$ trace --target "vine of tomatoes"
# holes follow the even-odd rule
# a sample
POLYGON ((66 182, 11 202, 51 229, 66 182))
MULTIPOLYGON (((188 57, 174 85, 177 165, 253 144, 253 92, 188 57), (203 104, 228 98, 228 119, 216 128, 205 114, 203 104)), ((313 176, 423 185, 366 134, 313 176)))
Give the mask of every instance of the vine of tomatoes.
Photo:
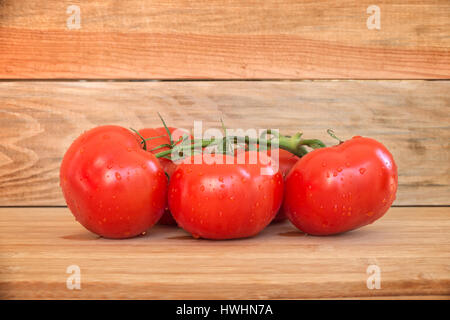
POLYGON ((287 219, 302 232, 314 235, 330 235, 355 229, 374 222, 385 214, 394 201, 398 185, 397 167, 391 154, 384 145, 373 139, 358 136, 328 148, 318 139, 303 139, 301 132, 292 136, 276 135, 268 131, 266 137, 253 138, 247 137, 230 137, 195 140, 187 131, 167 126, 163 120, 163 126, 136 131, 117 126, 100 126, 87 131, 75 140, 64 155, 60 170, 60 184, 67 204, 76 219, 87 229, 105 238, 130 238, 144 233, 156 223, 178 225, 194 237, 219 240, 250 237, 258 234, 272 222, 287 219), (277 137, 278 145, 273 145, 273 137, 277 137), (262 146, 275 147, 266 151, 262 146), (277 150, 278 156, 270 153, 277 150), (207 152, 213 146, 214 152, 207 152))

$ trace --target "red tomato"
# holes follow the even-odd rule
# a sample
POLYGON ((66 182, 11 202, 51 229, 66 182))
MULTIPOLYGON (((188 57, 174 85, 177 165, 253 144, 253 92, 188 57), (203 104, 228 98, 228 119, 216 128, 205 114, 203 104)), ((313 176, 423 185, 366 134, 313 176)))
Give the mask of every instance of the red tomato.
MULTIPOLYGON (((156 148, 159 146, 165 144, 170 144, 170 138, 165 128, 166 127, 160 127, 156 128, 147 128, 139 130, 139 133, 146 139, 154 137, 160 137, 151 140, 147 140, 147 150, 154 154, 171 149, 167 147, 156 148)), ((172 160, 165 158, 159 158, 160 162, 164 170, 168 175, 170 179, 177 166, 172 160)), ((173 218, 168 207, 168 204, 166 204, 164 213, 158 223, 166 225, 176 225, 176 222, 173 218)), ((171 133, 173 141, 178 141, 180 137, 184 134, 188 134, 192 138, 189 133, 173 127, 167 127, 171 133)))
MULTIPOLYGON (((283 149, 279 149, 279 170, 283 177, 285 179, 292 168, 298 161, 300 158, 287 151, 283 149)), ((278 213, 274 219, 273 222, 279 222, 284 220, 288 218, 287 217, 283 209, 283 207, 281 207, 278 213)))
MULTIPOLYGON (((292 168, 297 162, 300 158, 293 154, 283 149, 278 149, 278 156, 279 170, 283 177, 284 180, 292 168)), ((273 220, 274 223, 283 221, 287 219, 287 217, 282 206, 273 220)), ((237 149, 235 154, 242 152, 246 152, 242 149, 237 149)), ((269 148, 266 153, 271 157, 271 150, 269 148)))
MULTIPOLYGON (((255 151, 245 153, 247 160, 244 164, 236 164, 236 158, 228 155, 223 157, 224 161, 232 164, 207 164, 203 155, 197 155, 191 158, 192 164, 183 163, 178 166, 171 179, 169 187, 169 206, 174 217, 178 224, 195 237, 211 239, 230 239, 248 237, 256 235, 270 223, 275 216, 281 204, 283 192, 282 174, 273 170, 270 164, 264 164, 267 159, 262 154, 255 151), (258 156, 259 161, 255 164, 249 164, 248 158, 258 156), (268 170, 267 175, 261 175, 261 168, 268 170), (195 164, 203 161, 201 164, 195 164)), ((222 155, 209 155, 213 157, 221 157, 222 155)))
POLYGON ((118 126, 101 126, 88 131, 75 140, 67 151, 63 159, 60 170, 60 181, 63 193, 69 208, 80 223, 90 231, 107 238, 126 238, 135 236, 144 232, 156 223, 163 213, 166 199, 167 179, 159 162, 154 155, 143 150, 140 144, 140 139, 133 132, 118 126))
POLYGON ((397 167, 391 154, 382 144, 372 139, 361 137, 356 137, 334 147, 317 149, 302 157, 292 169, 286 180, 285 189, 284 210, 292 223, 303 232, 314 235, 328 235, 348 231, 372 223, 384 215, 394 201, 398 183, 397 167))

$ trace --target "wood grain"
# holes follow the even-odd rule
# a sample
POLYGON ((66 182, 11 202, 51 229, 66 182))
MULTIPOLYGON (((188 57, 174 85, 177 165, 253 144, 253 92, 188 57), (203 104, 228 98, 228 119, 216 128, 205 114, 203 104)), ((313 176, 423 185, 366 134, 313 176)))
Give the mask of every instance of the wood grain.
POLYGON ((195 240, 179 228, 158 226, 150 230, 145 236, 126 240, 107 240, 90 233, 77 223, 66 208, 2 208, 0 212, 0 298, 5 299, 50 299, 55 298, 114 299, 279 299, 320 298, 387 298, 395 296, 416 298, 437 297, 450 299, 450 208, 392 208, 382 219, 371 225, 358 230, 337 236, 327 237, 306 236, 287 223, 271 225, 258 236, 250 239, 227 241, 195 240), (81 290, 67 290, 66 285, 66 267, 77 264, 81 270, 81 290), (381 290, 368 290, 366 284, 368 266, 376 264, 381 269, 381 290))
POLYGON ((203 120, 204 129, 211 127, 220 128, 220 117, 231 128, 279 128, 284 134, 292 134, 302 129, 305 137, 320 138, 330 145, 336 142, 326 134, 326 128, 333 128, 344 140, 356 135, 370 136, 382 142, 390 149, 399 167, 399 190, 395 205, 448 205, 450 197, 450 142, 450 81, 333 81, 265 82, 0 82, 0 205, 64 205, 59 186, 59 165, 65 151, 74 139, 84 131, 98 125, 113 124, 136 128, 162 126, 156 114, 160 111, 169 125, 191 129, 195 120, 203 120))
POLYGON ((112 0, 96 1, 81 0, 73 1, 4 0, 0 2, 0 79, 35 78, 194 79, 326 79, 343 78, 366 79, 413 79, 450 78, 450 2, 446 0, 382 0, 375 2, 381 8, 381 30, 368 30, 366 23, 369 16, 366 10, 374 1, 334 0, 310 1, 281 0, 255 1, 213 1, 207 0, 145 1, 141 0, 119 1, 112 0), (69 30, 66 25, 70 15, 66 13, 67 7, 76 4, 81 9, 81 29, 69 30))

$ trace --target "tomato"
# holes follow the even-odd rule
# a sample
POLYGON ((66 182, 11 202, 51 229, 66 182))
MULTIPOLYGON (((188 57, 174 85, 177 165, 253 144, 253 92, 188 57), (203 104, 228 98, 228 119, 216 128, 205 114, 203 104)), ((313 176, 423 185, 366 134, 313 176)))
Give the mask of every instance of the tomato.
POLYGON ((183 163, 178 166, 171 179, 168 193, 170 209, 175 219, 181 227, 197 238, 216 239, 229 239, 249 237, 257 234, 267 226, 274 218, 281 204, 283 193, 283 183, 281 173, 273 169, 267 162, 267 156, 256 151, 245 152, 245 164, 238 164, 235 156, 225 155, 208 155, 212 158, 217 157, 223 157, 224 164, 206 164, 205 156, 201 154, 190 157, 191 163, 183 163), (258 157, 258 161, 254 164, 249 163, 250 157, 258 157), (265 175, 261 174, 261 169, 268 170, 265 175))
MULTIPOLYGON (((165 127, 160 127, 156 128, 147 128, 139 130, 139 134, 145 139, 154 138, 146 141, 147 146, 147 150, 154 154, 171 149, 167 147, 156 148, 159 146, 165 144, 170 144, 170 138, 165 127)), ((172 160, 165 158, 158 158, 164 170, 167 174, 170 179, 177 166, 172 160)), ((176 225, 176 222, 173 218, 168 207, 168 204, 166 204, 164 213, 158 223, 166 225, 176 225)), ((168 128, 171 133, 172 137, 172 141, 177 141, 185 134, 189 135, 190 138, 192 138, 189 133, 177 128, 169 127, 168 128)))
MULTIPOLYGON (((279 170, 283 177, 285 179, 292 168, 298 161, 300 158, 287 151, 283 149, 279 149, 279 170)), ((287 217, 282 207, 280 209, 273 222, 279 222, 284 220, 288 218, 287 217)))
POLYGON ((62 190, 68 206, 77 220, 90 231, 107 238, 126 238, 138 235, 146 231, 158 221, 163 213, 166 200, 167 179, 157 158, 152 154, 142 149, 138 136, 127 129, 117 126, 100 126, 86 132, 74 141, 65 154, 60 169, 60 181, 62 190))
MULTIPOLYGON (((278 149, 278 160, 279 170, 283 177, 284 180, 292 168, 297 162, 300 158, 284 149, 278 149)), ((274 223, 283 221, 287 219, 287 217, 282 206, 273 220, 274 223)), ((236 154, 240 153, 245 151, 241 149, 236 150, 236 154)), ((269 148, 266 153, 271 157, 271 150, 269 148)))
POLYGON ((284 209, 291 222, 303 232, 314 235, 326 235, 335 234, 351 230, 372 223, 384 215, 394 201, 398 184, 397 167, 392 156, 385 146, 375 140, 358 136, 334 147, 317 149, 309 153, 300 159, 290 172, 286 180, 285 187, 284 209))

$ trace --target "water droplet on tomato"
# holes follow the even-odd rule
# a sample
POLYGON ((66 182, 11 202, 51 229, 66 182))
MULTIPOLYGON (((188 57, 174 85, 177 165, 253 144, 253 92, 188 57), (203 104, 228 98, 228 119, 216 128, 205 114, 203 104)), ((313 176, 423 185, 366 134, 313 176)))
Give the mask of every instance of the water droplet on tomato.
POLYGON ((117 180, 121 180, 122 177, 121 176, 119 172, 117 172, 116 171, 115 176, 117 180))
POLYGON ((362 176, 366 171, 366 169, 364 168, 360 168, 359 171, 362 176))
POLYGON ((333 176, 335 177, 339 174, 337 172, 333 172, 333 176))
POLYGON ((326 162, 322 162, 322 167, 326 167, 327 166, 326 162))
POLYGON ((202 185, 201 184, 200 189, 202 192, 205 191, 205 187, 206 186, 202 185))
POLYGON ((230 196, 229 199, 233 201, 235 199, 234 196, 230 196))
POLYGON ((224 179, 223 177, 219 177, 218 179, 221 183, 222 181, 223 183, 224 179))
POLYGON ((340 166, 337 170, 338 172, 342 172, 343 168, 341 167, 340 166))

